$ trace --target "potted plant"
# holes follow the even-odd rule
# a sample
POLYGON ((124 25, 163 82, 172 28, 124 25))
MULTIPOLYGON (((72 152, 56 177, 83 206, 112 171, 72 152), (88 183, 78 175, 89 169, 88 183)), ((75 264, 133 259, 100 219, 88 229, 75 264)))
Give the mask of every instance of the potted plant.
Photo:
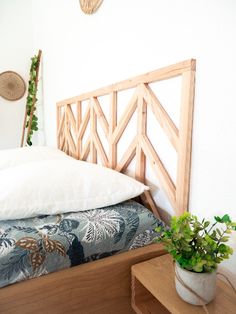
POLYGON ((229 258, 233 251, 226 243, 232 230, 236 230, 236 223, 231 221, 230 217, 227 214, 222 217, 214 216, 215 221, 212 224, 204 219, 200 221, 193 215, 189 213, 185 213, 178 217, 172 217, 170 227, 159 227, 155 229, 161 235, 155 240, 158 242, 163 242, 167 251, 170 253, 175 261, 175 282, 177 292, 182 299, 189 303, 197 305, 203 305, 209 303, 215 297, 216 277, 216 273, 217 265, 225 259, 229 258))

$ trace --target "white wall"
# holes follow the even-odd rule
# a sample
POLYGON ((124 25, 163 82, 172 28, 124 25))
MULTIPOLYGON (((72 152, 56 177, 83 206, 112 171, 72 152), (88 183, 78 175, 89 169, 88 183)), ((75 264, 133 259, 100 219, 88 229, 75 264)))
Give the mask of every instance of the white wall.
MULTIPOLYGON (((210 217, 228 212, 236 221, 235 181, 236 169, 236 150, 235 145, 236 123, 235 95, 236 49, 236 1, 232 0, 165 0, 160 1, 152 0, 105 0, 97 13, 90 16, 82 14, 78 0, 43 0, 39 1, 33 0, 34 36, 34 47, 43 49, 44 56, 44 94, 47 143, 55 146, 56 134, 55 105, 56 101, 124 79, 167 65, 193 57, 197 59, 196 91, 194 121, 190 210, 200 216, 210 217)), ((236 259, 235 255, 227 267, 236 273, 234 265, 236 259)), ((234 235, 232 245, 236 248, 234 235)))
MULTIPOLYGON (((9 70, 15 71, 21 75, 27 84, 30 65, 30 59, 32 55, 32 4, 31 0, 26 0, 22 1, 16 0, 0 0, 0 73, 9 70)), ((17 101, 8 101, 0 97, 0 149, 16 147, 20 146, 22 128, 26 99, 26 93, 23 98, 17 101)))
MULTIPOLYGON (((39 1, 33 0, 0 0, 0 72, 11 70, 18 72, 27 81, 32 51, 43 50, 43 70, 47 144, 54 146, 56 142, 55 103, 59 100, 167 65, 193 57, 197 59, 196 91, 194 121, 190 210, 200 216, 210 218, 214 215, 221 215, 227 212, 236 221, 236 203, 235 199, 236 151, 235 141, 236 127, 235 91, 236 49, 236 2, 232 0, 167 0, 163 1, 149 0, 105 0, 97 13, 91 16, 84 15, 80 9, 78 0, 43 0, 39 1)), ((0 149, 19 146, 25 105, 25 98, 15 102, 9 102, 0 97, 0 149)), ((232 259, 224 263, 229 271, 235 273, 236 253, 232 259)), ((236 249, 235 234, 231 240, 231 245, 236 249)))

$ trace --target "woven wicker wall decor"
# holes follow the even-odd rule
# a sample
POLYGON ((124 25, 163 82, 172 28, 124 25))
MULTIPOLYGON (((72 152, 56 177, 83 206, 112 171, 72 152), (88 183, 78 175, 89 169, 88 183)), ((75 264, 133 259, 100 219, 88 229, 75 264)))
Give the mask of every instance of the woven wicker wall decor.
POLYGON ((100 6, 102 4, 103 0, 80 0, 80 4, 82 11, 86 14, 92 14, 96 12, 100 6))
POLYGON ((17 73, 13 71, 5 71, 0 74, 0 96, 1 96, 5 99, 10 101, 14 101, 18 100, 24 96, 26 90, 26 86, 24 81, 22 77, 17 73))

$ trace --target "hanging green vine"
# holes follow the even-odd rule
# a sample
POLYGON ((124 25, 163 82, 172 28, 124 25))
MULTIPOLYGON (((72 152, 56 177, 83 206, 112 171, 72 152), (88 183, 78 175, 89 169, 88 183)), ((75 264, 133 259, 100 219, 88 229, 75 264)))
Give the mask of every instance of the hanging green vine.
POLYGON ((30 147, 32 144, 32 139, 33 133, 34 131, 38 131, 38 118, 35 113, 36 107, 35 105, 37 101, 36 95, 37 93, 37 83, 38 77, 37 73, 39 65, 40 60, 40 56, 35 55, 31 60, 32 60, 30 71, 30 76, 28 88, 28 93, 26 107, 27 115, 26 128, 30 128, 30 129, 27 135, 27 143, 30 147))

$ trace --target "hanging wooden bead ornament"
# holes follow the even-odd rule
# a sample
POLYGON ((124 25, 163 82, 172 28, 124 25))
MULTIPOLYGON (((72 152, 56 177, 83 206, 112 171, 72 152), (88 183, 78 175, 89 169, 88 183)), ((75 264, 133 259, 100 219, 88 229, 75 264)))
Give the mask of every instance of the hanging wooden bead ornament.
POLYGON ((80 0, 80 4, 82 11, 86 14, 92 14, 96 12, 100 6, 102 4, 103 0, 80 0))

